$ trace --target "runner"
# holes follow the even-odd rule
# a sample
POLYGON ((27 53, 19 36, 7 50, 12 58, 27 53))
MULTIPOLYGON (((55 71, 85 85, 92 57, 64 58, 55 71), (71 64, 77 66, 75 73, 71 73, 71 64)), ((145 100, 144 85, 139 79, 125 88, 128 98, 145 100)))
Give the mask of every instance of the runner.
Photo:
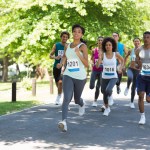
MULTIPOLYGON (((119 41, 120 36, 119 33, 115 32, 113 32, 113 35, 112 35, 115 40, 117 43, 117 53, 118 51, 120 55, 121 55, 124 59, 127 54, 128 53, 126 48, 125 45, 120 42, 119 41)), ((120 74, 117 70, 118 76, 118 80, 116 84, 117 94, 120 94, 121 90, 120 85, 122 78, 122 71, 120 74)))
POLYGON ((62 92, 62 84, 61 69, 61 64, 60 66, 61 59, 64 53, 64 47, 66 44, 66 43, 70 36, 68 32, 64 31, 65 32, 62 32, 60 36, 61 40, 61 42, 57 42, 57 43, 53 45, 52 51, 50 53, 50 57, 51 59, 55 59, 53 67, 53 74, 57 88, 58 94, 55 101, 55 104, 58 105, 61 103, 60 100, 62 92))
POLYGON ((86 72, 85 67, 88 67, 88 55, 87 46, 83 43, 82 36, 84 35, 85 29, 81 26, 77 24, 72 26, 73 42, 68 45, 64 55, 63 58, 62 66, 62 71, 64 71, 63 76, 63 89, 64 95, 62 107, 62 121, 61 121, 57 124, 61 131, 67 131, 67 120, 68 110, 68 106, 74 94, 75 105, 76 104, 80 105, 79 106, 79 115, 83 115, 85 112, 85 103, 81 97, 82 92, 84 88, 86 81, 86 72), (66 70, 65 68, 66 65, 66 70))
POLYGON ((94 48, 92 51, 91 57, 92 67, 92 71, 90 79, 90 83, 89 87, 90 89, 94 89, 95 85, 95 81, 97 80, 95 94, 94 101, 92 105, 93 107, 97 107, 97 100, 99 96, 101 83, 101 75, 103 68, 103 67, 101 64, 99 68, 96 67, 96 63, 98 59, 99 53, 102 53, 102 45, 103 37, 101 36, 98 37, 97 46, 99 47, 94 48))
POLYGON ((136 61, 139 66, 140 69, 141 67, 141 71, 137 78, 137 84, 138 100, 139 110, 141 114, 141 118, 140 119, 139 124, 144 125, 146 122, 146 120, 144 108, 144 97, 146 93, 146 100, 149 104, 150 102, 150 33, 149 31, 145 31, 147 32, 144 32, 143 37, 144 45, 139 48, 136 52, 136 57, 137 57, 136 61))
POLYGON ((139 69, 137 66, 138 66, 135 62, 136 56, 135 54, 137 49, 141 46, 140 45, 141 42, 139 38, 134 38, 133 42, 135 47, 131 50, 133 51, 128 51, 128 53, 125 58, 126 60, 130 55, 130 60, 128 69, 127 70, 127 75, 128 79, 127 82, 127 86, 124 92, 124 95, 127 96, 128 94, 129 88, 131 83, 132 83, 131 92, 131 100, 130 105, 129 103, 130 108, 135 108, 134 101, 135 94, 136 84, 136 79, 138 75, 140 70, 139 69))
POLYGON ((99 66, 102 62, 103 64, 102 81, 101 90, 103 94, 103 100, 105 105, 105 109, 103 115, 108 116, 111 110, 110 111, 109 102, 108 104, 109 99, 112 94, 113 87, 114 87, 118 79, 117 71, 117 59, 119 63, 119 65, 118 72, 121 73, 124 65, 124 61, 122 56, 117 52, 116 53, 117 44, 116 42, 113 38, 109 37, 108 37, 104 39, 102 45, 103 53, 100 54, 99 57, 98 61, 96 66, 99 67, 99 66))

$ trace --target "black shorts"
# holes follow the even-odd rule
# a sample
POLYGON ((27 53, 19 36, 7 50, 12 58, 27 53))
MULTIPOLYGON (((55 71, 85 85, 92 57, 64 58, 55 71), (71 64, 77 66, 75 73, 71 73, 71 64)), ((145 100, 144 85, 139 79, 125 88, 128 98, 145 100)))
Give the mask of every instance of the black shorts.
POLYGON ((53 75, 56 83, 60 80, 62 80, 61 69, 58 69, 54 67, 53 70, 53 75))
POLYGON ((146 92, 146 95, 149 95, 150 93, 150 76, 142 76, 140 73, 137 78, 137 92, 146 92))

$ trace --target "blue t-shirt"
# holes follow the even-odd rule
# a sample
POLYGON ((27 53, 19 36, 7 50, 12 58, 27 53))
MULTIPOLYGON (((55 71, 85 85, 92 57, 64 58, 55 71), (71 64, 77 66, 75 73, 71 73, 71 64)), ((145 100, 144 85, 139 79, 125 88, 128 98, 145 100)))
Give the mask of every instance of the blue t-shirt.
POLYGON ((117 48, 117 52, 119 52, 119 53, 123 58, 125 54, 124 51, 124 44, 123 44, 119 42, 118 41, 117 48))

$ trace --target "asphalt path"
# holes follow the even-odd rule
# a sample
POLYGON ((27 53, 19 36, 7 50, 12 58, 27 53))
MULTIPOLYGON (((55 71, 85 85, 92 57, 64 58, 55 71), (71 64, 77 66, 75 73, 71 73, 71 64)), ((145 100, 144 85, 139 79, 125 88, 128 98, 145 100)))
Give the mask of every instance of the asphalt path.
POLYGON ((118 95, 115 87, 113 94, 115 104, 111 108, 111 112, 108 117, 104 116, 102 112, 99 111, 102 104, 102 95, 100 94, 98 101, 98 107, 91 107, 93 100, 94 94, 94 90, 90 90, 87 83, 84 90, 82 96, 86 102, 86 111, 85 115, 81 116, 78 115, 78 106, 74 104, 73 99, 70 105, 71 109, 68 114, 68 131, 65 133, 60 131, 57 125, 61 118, 61 106, 54 105, 55 97, 57 95, 51 95, 51 96, 47 104, 35 107, 18 112, 6 115, 0 117, 0 150, 18 150, 22 149, 35 150, 61 150, 65 149, 70 150, 111 150, 132 150, 136 149, 145 150, 150 150, 150 112, 149 105, 145 101, 146 125, 137 125, 140 118, 137 102, 137 94, 135 100, 135 109, 131 109, 129 106, 130 98, 130 90, 128 96, 125 97, 123 93, 126 85, 125 83, 122 83, 121 88, 122 92, 118 95))

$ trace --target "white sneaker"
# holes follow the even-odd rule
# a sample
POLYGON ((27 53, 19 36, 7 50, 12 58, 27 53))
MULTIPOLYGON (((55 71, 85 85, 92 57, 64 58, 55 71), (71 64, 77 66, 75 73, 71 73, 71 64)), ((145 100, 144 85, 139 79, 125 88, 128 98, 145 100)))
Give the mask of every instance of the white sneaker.
POLYGON ((85 111, 85 102, 82 107, 80 105, 79 108, 79 114, 80 116, 84 115, 85 111))
POLYGON ((92 105, 92 107, 97 107, 97 102, 95 100, 92 105))
POLYGON ((105 109, 103 114, 104 116, 108 116, 111 110, 110 111, 110 107, 109 107, 105 109))
POLYGON ((142 113, 139 123, 140 125, 144 125, 146 122, 145 114, 144 116, 142 113))
POLYGON ((109 106, 112 106, 114 103, 112 95, 110 96, 108 96, 108 102, 109 106))
POLYGON ((60 105, 61 104, 61 100, 59 99, 61 99, 61 95, 59 95, 56 97, 55 104, 56 105, 60 105))
POLYGON ((130 108, 134 109, 135 107, 134 103, 132 101, 130 104, 130 108))
POLYGON ((126 86, 125 92, 124 90, 124 95, 127 96, 129 91, 129 90, 126 86))
POLYGON ((65 120, 63 120, 64 121, 61 121, 58 123, 58 127, 61 131, 66 132, 67 130, 67 124, 65 120))

